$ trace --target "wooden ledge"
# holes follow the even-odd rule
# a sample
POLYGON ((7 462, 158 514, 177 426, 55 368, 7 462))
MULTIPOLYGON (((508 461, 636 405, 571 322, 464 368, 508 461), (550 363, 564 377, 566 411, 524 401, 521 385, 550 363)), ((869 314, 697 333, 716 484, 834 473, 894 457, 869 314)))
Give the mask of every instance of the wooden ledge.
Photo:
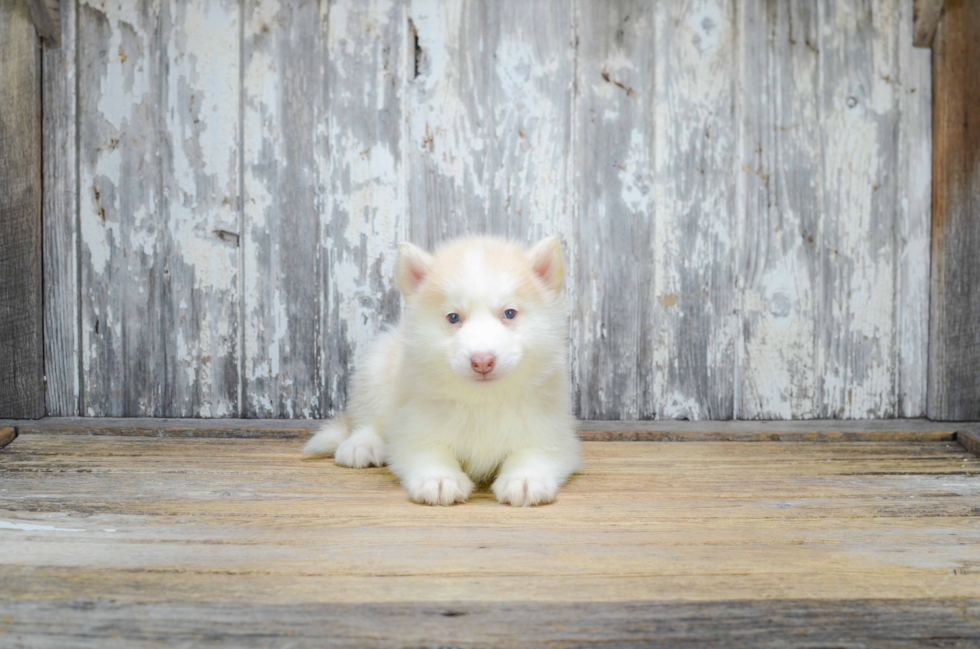
POLYGON ((975 427, 973 430, 959 431, 956 436, 956 441, 966 450, 971 453, 980 457, 980 434, 975 427))

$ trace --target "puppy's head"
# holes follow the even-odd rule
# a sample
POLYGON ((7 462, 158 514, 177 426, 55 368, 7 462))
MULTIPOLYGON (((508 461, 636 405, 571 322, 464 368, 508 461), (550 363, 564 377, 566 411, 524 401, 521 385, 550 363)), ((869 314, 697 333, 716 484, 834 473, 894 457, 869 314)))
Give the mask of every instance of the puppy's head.
POLYGON ((421 376, 439 377, 457 385, 491 389, 496 385, 532 378, 564 362, 564 321, 557 300, 563 281, 563 264, 560 246, 557 238, 546 238, 528 249, 507 241, 491 238, 469 238, 448 243, 431 255, 411 244, 401 244, 398 263, 398 282, 406 301, 406 359, 421 376))

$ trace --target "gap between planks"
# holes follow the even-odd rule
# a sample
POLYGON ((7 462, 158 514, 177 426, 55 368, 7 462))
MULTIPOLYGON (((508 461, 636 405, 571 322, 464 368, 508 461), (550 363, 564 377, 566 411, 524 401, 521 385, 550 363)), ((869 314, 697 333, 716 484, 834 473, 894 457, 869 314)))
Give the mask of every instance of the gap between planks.
MULTIPOLYGON (((923 419, 893 420, 725 421, 579 421, 579 430, 582 441, 721 441, 894 442, 957 441, 972 453, 980 453, 980 422, 934 422, 923 419)), ((156 437, 215 438, 306 439, 322 424, 322 420, 133 418, 46 417, 38 420, 0 420, 0 428, 9 427, 19 433, 42 434, 46 433, 156 437)))

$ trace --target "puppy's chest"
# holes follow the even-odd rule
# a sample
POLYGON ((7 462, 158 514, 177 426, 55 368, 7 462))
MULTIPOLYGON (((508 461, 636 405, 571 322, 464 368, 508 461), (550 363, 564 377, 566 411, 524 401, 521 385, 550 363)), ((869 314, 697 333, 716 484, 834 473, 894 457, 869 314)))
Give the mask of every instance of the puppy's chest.
POLYGON ((525 444, 529 433, 525 425, 525 420, 520 409, 503 406, 485 407, 459 407, 455 416, 447 420, 448 425, 444 432, 448 444, 468 473, 482 475, 493 470, 512 452, 525 444))

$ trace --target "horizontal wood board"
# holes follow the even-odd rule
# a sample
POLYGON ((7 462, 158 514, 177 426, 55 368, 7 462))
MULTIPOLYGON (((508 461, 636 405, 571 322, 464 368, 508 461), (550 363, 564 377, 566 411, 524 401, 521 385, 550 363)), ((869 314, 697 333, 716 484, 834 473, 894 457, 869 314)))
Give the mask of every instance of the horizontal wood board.
POLYGON ((77 56, 47 57, 45 85, 65 111, 50 122, 52 146, 45 180, 56 193, 44 212, 52 288, 45 287, 49 415, 317 418, 344 407, 355 361, 381 325, 397 320, 402 306, 391 273, 399 239, 430 245, 459 234, 490 232, 529 241, 549 233, 560 236, 567 256, 567 301, 575 414, 585 419, 726 419, 915 417, 925 414, 928 325, 931 111, 929 52, 912 48, 912 3, 892 0, 828 2, 563 0, 262 2, 172 0, 136 5, 69 0, 62 40, 77 56))
POLYGON ((73 647, 126 648, 136 641, 155 646, 198 646, 268 647, 271 642, 297 647, 456 647, 479 648, 615 646, 624 648, 723 647, 742 649, 785 649, 791 647, 872 647, 886 649, 956 648, 969 649, 980 643, 980 599, 868 600, 735 600, 708 602, 647 602, 550 604, 537 602, 481 603, 245 605, 136 604, 97 599, 2 601, 0 611, 10 619, 4 631, 36 649, 62 649, 68 641, 73 647))
MULTIPOLYGON (((579 437, 586 441, 892 441, 897 442, 954 440, 963 431, 980 432, 980 422, 941 423, 924 420, 854 420, 689 422, 677 421, 623 421, 593 420, 578 422, 579 437)), ((251 438, 306 439, 322 425, 323 421, 303 420, 119 418, 47 417, 40 420, 0 420, 0 425, 13 427, 24 433, 140 436, 153 437, 251 438)))
POLYGON ((549 507, 515 509, 499 505, 483 490, 462 506, 433 508, 411 504, 386 469, 351 470, 299 458, 301 440, 171 439, 26 433, 0 453, 0 580, 0 633, 41 647, 69 640, 78 646, 138 640, 163 644, 292 642, 305 646, 330 623, 331 641, 341 645, 417 640, 419 644, 527 646, 528 638, 562 644, 611 638, 626 643, 668 639, 778 647, 859 639, 881 646, 968 646, 977 636, 980 565, 977 499, 980 495, 980 461, 952 441, 881 443, 585 443, 585 466, 549 507))

